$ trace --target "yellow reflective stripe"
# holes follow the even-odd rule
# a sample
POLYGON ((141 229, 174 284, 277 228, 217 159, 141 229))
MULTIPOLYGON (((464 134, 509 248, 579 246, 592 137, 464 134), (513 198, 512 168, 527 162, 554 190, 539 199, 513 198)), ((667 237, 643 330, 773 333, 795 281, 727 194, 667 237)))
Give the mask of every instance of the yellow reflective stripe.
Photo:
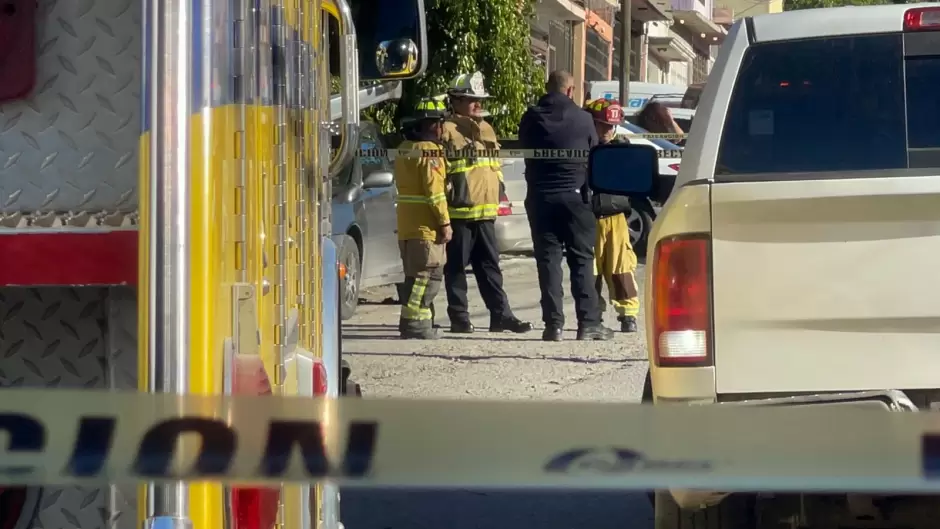
POLYGON ((464 160, 454 160, 450 161, 447 161, 447 173, 464 172, 467 170, 467 162, 464 160))
POLYGON ((446 195, 443 193, 439 193, 428 197, 429 196, 409 195, 399 195, 396 199, 397 202, 401 204, 436 204, 446 200, 446 195))
POLYGON ((401 308, 401 316, 407 320, 421 320, 423 315, 421 307, 421 301, 424 297, 424 292, 428 286, 428 280, 423 278, 416 278, 414 284, 411 288, 411 294, 408 298, 408 303, 401 308))
POLYGON ((450 161, 447 165, 447 172, 450 174, 469 171, 478 168, 482 168, 501 169, 502 165, 499 159, 489 158, 480 158, 468 163, 466 160, 450 161))
POLYGON ((466 220, 474 220, 498 216, 498 205, 492 204, 486 204, 488 205, 483 205, 464 208, 449 208, 449 214, 451 219, 466 220))
POLYGON ((429 197, 424 196, 412 195, 398 195, 396 199, 397 202, 402 204, 406 203, 417 204, 427 204, 432 203, 429 197))
POLYGON ((430 309, 423 309, 421 306, 428 282, 428 278, 416 278, 409 297, 408 302, 402 309, 402 318, 412 320, 424 320, 432 318, 430 309))

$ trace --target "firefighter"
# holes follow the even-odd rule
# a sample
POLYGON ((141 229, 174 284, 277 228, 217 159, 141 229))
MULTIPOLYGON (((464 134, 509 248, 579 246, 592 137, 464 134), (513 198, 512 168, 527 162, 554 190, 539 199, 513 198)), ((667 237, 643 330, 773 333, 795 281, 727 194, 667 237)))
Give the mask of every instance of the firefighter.
MULTIPOLYGON (((447 262, 444 273, 451 333, 472 333, 474 329, 469 316, 466 268, 470 263, 485 304, 490 314, 490 332, 504 332, 525 333, 532 329, 531 323, 522 321, 513 315, 503 284, 495 227, 500 196, 504 189, 499 158, 466 157, 447 159, 448 204, 450 217, 453 225, 453 238, 447 246, 447 262)), ((484 79, 480 72, 458 75, 447 92, 453 113, 444 123, 442 142, 447 151, 464 150, 495 149, 499 147, 494 128, 483 119, 484 113, 481 102, 490 97, 484 87, 484 79)))
MULTIPOLYGON (((598 194, 592 197, 592 208, 597 218, 597 225, 595 247, 595 261, 596 287, 603 314, 606 309, 606 303, 602 296, 602 284, 606 281, 612 304, 618 316, 622 332, 637 332, 636 318, 639 312, 638 288, 634 276, 637 265, 637 257, 631 245, 627 221, 627 215, 631 212, 629 201, 626 197, 598 194)), ((592 115, 600 144, 624 142, 615 138, 616 126, 623 121, 623 111, 618 101, 599 99, 588 104, 587 109, 592 115)))
MULTIPOLYGON (((395 161, 395 179, 397 191, 397 219, 400 251, 405 275, 399 330, 402 339, 436 339, 438 335, 433 325, 433 301, 440 289, 446 257, 445 245, 451 240, 452 232, 445 194, 445 158, 436 156, 422 157, 397 157, 395 161)), ((441 152, 442 148, 440 142, 446 111, 443 102, 427 99, 421 101, 403 129, 407 138, 399 148, 441 152)))

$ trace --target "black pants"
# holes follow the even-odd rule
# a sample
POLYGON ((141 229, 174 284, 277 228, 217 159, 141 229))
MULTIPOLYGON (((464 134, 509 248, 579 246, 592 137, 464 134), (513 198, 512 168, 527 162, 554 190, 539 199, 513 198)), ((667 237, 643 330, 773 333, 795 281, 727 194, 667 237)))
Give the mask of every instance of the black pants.
POLYGON ((594 246, 596 234, 596 219, 589 205, 584 202, 580 193, 572 192, 527 197, 525 204, 532 235, 541 295, 542 318, 546 325, 560 328, 564 325, 562 273, 561 263, 563 252, 566 256, 571 279, 571 293, 574 300, 579 327, 599 324, 601 315, 595 286, 594 265, 594 246))
POLYGON ((495 220, 469 221, 460 221, 452 220, 453 237, 447 246, 447 260, 444 270, 445 286, 448 304, 448 314, 451 321, 469 321, 468 288, 466 273, 467 264, 471 266, 484 302, 492 317, 508 317, 512 315, 510 310, 507 296, 503 288, 503 279, 499 264, 499 254, 495 231, 495 220))

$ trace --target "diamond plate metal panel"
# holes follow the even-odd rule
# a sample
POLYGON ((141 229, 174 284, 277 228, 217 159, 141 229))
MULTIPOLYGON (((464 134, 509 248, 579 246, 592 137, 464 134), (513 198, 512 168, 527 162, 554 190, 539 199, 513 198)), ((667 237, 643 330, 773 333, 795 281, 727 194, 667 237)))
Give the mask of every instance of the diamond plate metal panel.
POLYGON ((140 102, 141 2, 137 0, 40 0, 38 19, 39 58, 37 87, 29 100, 7 104, 0 107, 0 217, 18 213, 119 210, 128 211, 135 209, 137 204, 138 140, 140 132, 140 102))
MULTIPOLYGON (((137 301, 135 289, 127 287, 114 287, 109 289, 107 300, 107 336, 108 342, 106 350, 108 387, 117 390, 137 390, 138 364, 137 301)), ((109 493, 109 508, 110 516, 107 529, 138 529, 137 520, 137 486, 111 485, 109 493)))
MULTIPOLYGON (((0 386, 13 386, 129 389, 136 386, 136 305, 132 288, 62 288, 0 288, 0 386)), ((120 490, 116 487, 48 487, 43 489, 38 513, 29 529, 130 529, 136 526, 136 502, 133 490, 120 490)))

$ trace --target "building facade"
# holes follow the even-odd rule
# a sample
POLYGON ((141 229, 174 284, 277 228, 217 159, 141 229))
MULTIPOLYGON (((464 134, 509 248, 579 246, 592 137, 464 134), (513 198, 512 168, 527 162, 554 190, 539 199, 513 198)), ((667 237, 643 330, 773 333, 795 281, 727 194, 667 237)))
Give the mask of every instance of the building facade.
MULTIPOLYGON (((631 0, 631 45, 630 80, 677 86, 677 93, 689 85, 706 81, 731 22, 739 17, 783 10, 783 0, 631 0)), ((619 0, 539 0, 531 27, 532 53, 548 72, 560 69, 568 70, 579 80, 576 97, 579 101, 584 97, 583 86, 590 81, 617 80, 621 77, 619 50, 621 16, 619 0)))

